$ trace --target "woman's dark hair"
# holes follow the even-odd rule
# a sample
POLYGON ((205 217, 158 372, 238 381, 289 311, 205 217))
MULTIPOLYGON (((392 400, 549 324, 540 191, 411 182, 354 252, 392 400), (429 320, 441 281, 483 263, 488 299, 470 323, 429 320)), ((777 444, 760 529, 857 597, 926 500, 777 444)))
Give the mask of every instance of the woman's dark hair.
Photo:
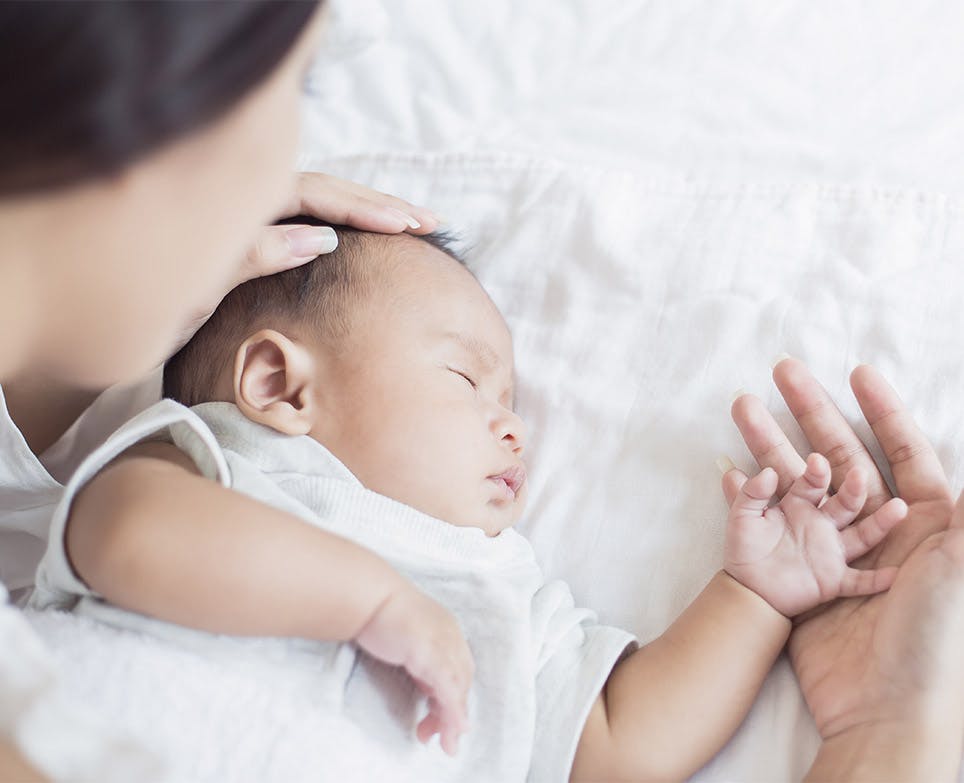
POLYGON ((117 172, 144 155, 221 117, 281 64, 320 5, 318 0, 158 0, 87 2, 29 2, 0 1, 0 196, 59 186, 117 172))

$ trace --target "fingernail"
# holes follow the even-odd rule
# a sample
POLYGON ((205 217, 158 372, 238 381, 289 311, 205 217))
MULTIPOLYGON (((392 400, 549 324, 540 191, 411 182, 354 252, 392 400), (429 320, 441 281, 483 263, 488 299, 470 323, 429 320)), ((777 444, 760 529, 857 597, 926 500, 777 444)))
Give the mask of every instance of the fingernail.
POLYGON ((319 255, 333 252, 338 247, 338 239, 334 230, 330 227, 297 227, 287 231, 286 235, 292 255, 297 258, 311 258, 319 255))
POLYGON ((714 461, 721 474, 725 474, 736 467, 733 462, 728 456, 720 456, 714 461))
POLYGON ((788 353, 783 352, 779 354, 771 361, 770 365, 771 369, 775 369, 778 364, 786 359, 792 358, 788 353))
POLYGON ((417 229, 421 227, 421 223, 410 215, 392 207, 386 207, 385 210, 397 218, 402 220, 412 229, 417 229))
POLYGON ((731 396, 730 401, 731 405, 739 398, 749 393, 743 388, 738 388, 731 396))

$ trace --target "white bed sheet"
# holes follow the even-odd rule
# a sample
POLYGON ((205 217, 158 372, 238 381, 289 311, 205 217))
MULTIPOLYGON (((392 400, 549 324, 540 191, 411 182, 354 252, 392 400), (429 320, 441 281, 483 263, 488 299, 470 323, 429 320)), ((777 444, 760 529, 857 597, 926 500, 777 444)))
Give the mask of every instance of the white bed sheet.
POLYGON ((557 0, 331 0, 337 56, 320 58, 312 78, 304 149, 310 155, 338 156, 382 152, 511 152, 634 171, 647 179, 841 183, 895 186, 960 195, 964 186, 964 51, 959 44, 964 6, 951 0, 848 2, 792 0, 557 0))
MULTIPOLYGON (((895 382, 935 445, 955 487, 964 483, 964 415, 961 411, 964 274, 960 196, 964 195, 964 53, 954 37, 964 22, 964 7, 956 3, 729 2, 613 0, 450 2, 435 0, 368 2, 371 34, 351 56, 319 62, 311 79, 301 163, 372 184, 435 208, 468 240, 472 264, 506 314, 516 336, 523 413, 532 424, 533 502, 523 525, 552 575, 568 579, 578 599, 647 639, 662 631, 720 565, 723 510, 713 458, 727 452, 748 468, 751 463, 728 416, 730 395, 739 387, 758 392, 805 446, 769 381, 769 360, 785 351, 809 361, 861 433, 869 434, 848 391, 847 371, 860 361, 874 362, 895 382)), ((814 731, 785 661, 780 661, 740 735, 698 779, 789 780, 801 777, 817 744, 814 731)), ((336 34, 351 0, 334 0, 336 34)))
MULTIPOLYGON (((521 411, 531 426, 531 506, 519 529, 531 538, 549 574, 567 579, 578 601, 599 610, 603 619, 652 639, 673 619, 720 565, 724 514, 713 458, 726 452, 750 466, 728 414, 730 394, 739 386, 761 394, 786 425, 792 424, 769 383, 769 360, 783 350, 808 360, 854 422, 860 421, 847 389, 847 371, 860 360, 874 362, 894 380, 934 443, 956 487, 964 481, 964 414, 960 405, 964 227, 956 140, 964 138, 964 57, 952 36, 964 20, 959 4, 702 3, 690 2, 395 0, 335 0, 333 32, 341 55, 318 61, 308 101, 301 165, 356 179, 436 208, 464 238, 470 263, 506 315, 516 339, 521 411)), ((799 780, 817 746, 814 731, 785 661, 780 661, 738 737, 696 779, 758 781, 799 780)), ((89 663, 60 652, 74 694, 96 703, 96 677, 68 675, 89 663)), ((37 625, 49 640, 58 636, 48 621, 37 625)))
MULTIPOLYGON (((724 511, 714 457, 729 453, 748 469, 752 463, 727 415, 731 393, 741 387, 761 394, 803 447, 802 438, 769 382, 769 361, 783 350, 808 360, 862 434, 868 432, 848 391, 847 371, 861 361, 873 362, 895 381, 934 442, 956 486, 964 482, 964 420, 959 397, 964 381, 959 339, 964 330, 960 258, 964 248, 964 210, 946 199, 891 191, 806 186, 653 186, 624 175, 529 161, 472 156, 327 160, 324 167, 439 206, 468 239, 470 263, 507 317, 516 342, 520 413, 530 422, 531 504, 519 529, 530 537, 550 576, 567 579, 578 602, 601 611, 601 620, 628 628, 648 640, 662 631, 721 566, 724 511)), ((801 778, 817 745, 814 730, 785 661, 780 662, 739 736, 698 779, 773 781, 801 778)))

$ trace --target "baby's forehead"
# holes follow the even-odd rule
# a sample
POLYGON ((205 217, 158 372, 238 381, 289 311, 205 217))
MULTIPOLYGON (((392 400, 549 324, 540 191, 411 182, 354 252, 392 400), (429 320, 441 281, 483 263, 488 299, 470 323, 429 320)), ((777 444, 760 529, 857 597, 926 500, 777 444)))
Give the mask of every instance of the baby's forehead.
POLYGON ((366 234, 363 241, 353 253, 351 262, 362 275, 378 289, 396 293, 404 289, 408 298, 417 297, 433 301, 442 296, 459 299, 473 298, 480 293, 488 297, 460 256, 453 251, 449 239, 429 235, 422 237, 405 234, 391 235, 366 234))
POLYGON ((512 365, 512 341, 507 324, 497 307, 461 257, 454 249, 452 237, 435 234, 420 236, 401 234, 395 235, 357 234, 352 238, 360 243, 351 249, 353 263, 365 279, 379 311, 400 308, 411 318, 423 323, 426 333, 437 339, 452 342, 478 357, 484 365, 512 365))

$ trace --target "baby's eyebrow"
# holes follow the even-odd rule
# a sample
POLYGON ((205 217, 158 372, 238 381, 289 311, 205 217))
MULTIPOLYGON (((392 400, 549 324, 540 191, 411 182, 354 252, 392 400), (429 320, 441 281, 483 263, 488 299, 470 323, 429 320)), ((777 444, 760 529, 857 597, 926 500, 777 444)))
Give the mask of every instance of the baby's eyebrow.
POLYGON ((474 356, 487 371, 494 371, 502 367, 502 361, 498 354, 488 342, 464 333, 448 332, 444 337, 457 343, 474 356))
MULTIPOLYGON (((465 333, 449 332, 443 336, 449 340, 455 342, 475 357, 486 372, 494 373, 503 366, 503 362, 497 353, 488 342, 465 333)), ((515 375, 514 370, 511 375, 507 394, 510 408, 514 408, 515 384, 515 375)))

